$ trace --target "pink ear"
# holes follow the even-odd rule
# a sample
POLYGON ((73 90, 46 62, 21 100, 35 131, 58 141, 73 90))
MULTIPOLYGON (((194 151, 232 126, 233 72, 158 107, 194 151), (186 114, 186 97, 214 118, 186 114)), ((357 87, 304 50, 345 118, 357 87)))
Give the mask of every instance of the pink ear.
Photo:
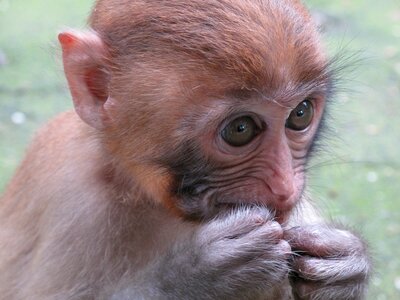
POLYGON ((93 127, 99 129, 103 129, 106 125, 108 117, 104 106, 108 98, 108 88, 109 76, 106 64, 107 52, 103 42, 97 34, 93 32, 84 32, 70 31, 61 33, 58 36, 63 52, 63 57, 64 69, 73 100, 76 112, 84 122, 93 127))
POLYGON ((64 51, 65 50, 69 50, 74 45, 76 41, 73 35, 68 33, 60 33, 58 36, 59 41, 64 51))

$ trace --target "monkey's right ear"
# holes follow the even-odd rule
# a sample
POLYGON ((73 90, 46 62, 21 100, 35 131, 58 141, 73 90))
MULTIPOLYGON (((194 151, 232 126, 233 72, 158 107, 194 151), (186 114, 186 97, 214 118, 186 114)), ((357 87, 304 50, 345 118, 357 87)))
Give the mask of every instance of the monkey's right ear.
POLYGON ((109 97, 109 73, 106 66, 107 54, 106 48, 100 37, 94 32, 87 32, 68 31, 59 34, 58 38, 62 47, 64 69, 69 86, 76 112, 84 122, 97 129, 104 129, 109 118, 106 110, 105 105, 109 97))

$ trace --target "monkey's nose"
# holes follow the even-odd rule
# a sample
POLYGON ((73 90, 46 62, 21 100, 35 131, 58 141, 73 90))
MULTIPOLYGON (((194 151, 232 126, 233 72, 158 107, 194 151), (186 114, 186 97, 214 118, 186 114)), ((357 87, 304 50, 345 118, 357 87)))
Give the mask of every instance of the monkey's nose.
POLYGON ((285 202, 291 199, 294 193, 295 193, 293 176, 284 175, 280 175, 274 174, 276 175, 268 179, 268 185, 270 189, 274 199, 277 202, 285 202))

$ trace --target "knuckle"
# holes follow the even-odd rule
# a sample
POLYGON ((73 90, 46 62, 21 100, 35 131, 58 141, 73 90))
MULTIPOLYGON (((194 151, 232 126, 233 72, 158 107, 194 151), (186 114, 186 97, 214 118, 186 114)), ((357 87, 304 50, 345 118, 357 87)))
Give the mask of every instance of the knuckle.
POLYGON ((283 254, 288 256, 292 253, 290 244, 286 241, 284 240, 280 240, 277 246, 278 246, 278 247, 283 254))
POLYGON ((267 222, 263 227, 263 234, 270 238, 281 240, 281 238, 282 240, 284 235, 283 230, 280 224, 279 223, 274 221, 269 221, 271 222, 267 222))

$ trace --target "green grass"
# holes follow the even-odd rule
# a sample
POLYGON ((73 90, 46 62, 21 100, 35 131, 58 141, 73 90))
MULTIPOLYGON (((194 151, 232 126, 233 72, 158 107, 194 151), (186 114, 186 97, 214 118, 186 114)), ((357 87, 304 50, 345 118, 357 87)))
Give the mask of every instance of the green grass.
MULTIPOLYGON (((357 53, 355 72, 344 78, 342 86, 345 91, 336 96, 330 107, 334 126, 330 131, 324 150, 311 165, 309 186, 328 216, 357 228, 369 240, 374 258, 376 271, 371 286, 368 299, 400 299, 400 120, 400 4, 398 0, 308 0, 308 4, 323 23, 324 38, 331 54, 344 49, 348 56, 357 53)), ((72 107, 62 72, 56 35, 64 26, 83 28, 93 1, 71 0, 38 0, 34 1, 12 0, 0 0, 0 192, 4 188, 36 129, 59 111, 72 107), (11 117, 16 112, 24 112, 27 121, 19 125, 13 123, 11 117), (1 66, 2 53, 8 62, 1 66)))
POLYGON ((57 33, 65 27, 83 27, 91 6, 91 1, 70 0, 66 1, 46 1, 0 0, 0 52, 6 56, 7 63, 0 67, 0 191, 4 187, 20 159, 27 144, 36 129, 57 112, 70 108, 71 104, 62 71, 59 48, 57 44, 57 33), (26 122, 20 125, 15 125, 10 118, 14 112, 23 112, 26 116, 26 122))
POLYGON ((344 46, 349 54, 357 53, 358 61, 356 70, 343 83, 347 92, 338 95, 331 105, 333 119, 337 121, 332 136, 336 149, 331 150, 328 142, 327 152, 321 161, 326 163, 317 164, 312 170, 310 184, 313 189, 315 197, 321 202, 330 216, 347 224, 352 224, 361 231, 370 243, 375 262, 375 272, 368 299, 400 299, 400 261, 399 257, 400 237, 400 16, 400 3, 396 0, 373 1, 369 0, 313 1, 308 2, 313 9, 323 14, 326 18, 325 35, 327 43, 332 51, 344 46))

